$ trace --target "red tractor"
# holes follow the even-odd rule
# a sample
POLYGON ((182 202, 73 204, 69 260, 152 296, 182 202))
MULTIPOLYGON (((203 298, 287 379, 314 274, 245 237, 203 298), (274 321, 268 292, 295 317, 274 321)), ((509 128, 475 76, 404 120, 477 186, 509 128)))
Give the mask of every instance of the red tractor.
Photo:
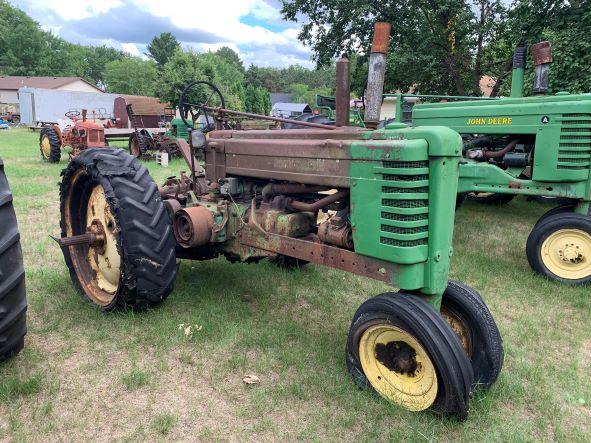
POLYGON ((96 121, 97 117, 92 120, 87 120, 87 109, 80 110, 71 110, 64 114, 68 120, 64 125, 57 124, 46 126, 41 129, 39 142, 42 159, 49 162, 59 162, 61 157, 61 148, 67 146, 71 147, 70 158, 74 158, 83 150, 89 148, 105 146, 104 126, 100 123, 96 121))

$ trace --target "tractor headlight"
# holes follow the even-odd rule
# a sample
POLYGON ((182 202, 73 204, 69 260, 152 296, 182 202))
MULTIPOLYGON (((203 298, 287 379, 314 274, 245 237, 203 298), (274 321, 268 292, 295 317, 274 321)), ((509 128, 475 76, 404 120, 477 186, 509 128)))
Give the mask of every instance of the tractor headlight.
POLYGON ((202 131, 197 130, 193 130, 192 132, 191 130, 191 144, 193 148, 200 148, 204 147, 206 143, 206 138, 202 131))

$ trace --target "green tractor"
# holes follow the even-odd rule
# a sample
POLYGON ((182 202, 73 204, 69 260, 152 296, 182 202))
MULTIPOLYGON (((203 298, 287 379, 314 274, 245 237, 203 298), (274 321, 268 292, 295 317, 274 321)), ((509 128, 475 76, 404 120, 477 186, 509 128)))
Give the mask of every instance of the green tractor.
MULTIPOLYGON (((508 98, 450 101, 459 97, 444 97, 447 102, 415 104, 412 108, 412 126, 446 126, 460 133, 464 142, 463 158, 460 163, 458 194, 474 193, 499 203, 509 202, 516 195, 548 197, 558 198, 562 204, 550 210, 540 218, 533 228, 527 241, 526 254, 531 267, 538 273, 557 281, 574 284, 591 282, 591 219, 588 214, 591 197, 591 94, 571 94, 564 92, 548 95, 548 76, 551 60, 550 43, 542 42, 531 47, 535 69, 533 96, 523 97, 524 71, 526 60, 526 47, 517 48, 514 53, 511 92, 508 98)), ((398 102, 400 122, 409 116, 404 107, 408 102, 404 95, 398 102)))

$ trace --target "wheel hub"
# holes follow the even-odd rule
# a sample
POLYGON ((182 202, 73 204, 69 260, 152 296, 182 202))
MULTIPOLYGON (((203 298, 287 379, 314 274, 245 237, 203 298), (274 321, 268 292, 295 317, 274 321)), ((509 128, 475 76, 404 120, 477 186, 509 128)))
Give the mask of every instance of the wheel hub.
POLYGON ((368 328, 361 337, 359 344, 359 356, 363 371, 373 388, 384 397, 410 410, 417 411, 429 408, 433 403, 437 395, 438 385, 435 367, 426 351, 417 339, 409 333, 396 326, 388 324, 378 324, 368 328))
POLYGON ((591 257, 591 234, 579 229, 570 228, 558 230, 549 235, 542 244, 541 249, 541 259, 546 268, 555 275, 564 279, 575 280, 588 277, 591 273, 591 262, 588 257, 591 257))

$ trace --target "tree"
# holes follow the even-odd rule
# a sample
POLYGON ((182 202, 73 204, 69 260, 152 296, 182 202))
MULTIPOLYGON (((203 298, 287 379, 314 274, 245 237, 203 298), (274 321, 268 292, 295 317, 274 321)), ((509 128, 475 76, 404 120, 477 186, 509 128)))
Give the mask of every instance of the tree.
MULTIPOLYGON (((245 94, 244 87, 244 77, 239 68, 214 53, 197 53, 191 50, 177 50, 163 68, 162 73, 158 78, 157 87, 157 94, 163 100, 174 104, 178 103, 182 91, 187 84, 195 80, 207 80, 219 88, 225 99, 227 107, 240 110, 244 109, 245 94)), ((204 102, 211 94, 211 89, 199 87, 190 99, 194 103, 204 102)))
POLYGON ((214 53, 231 64, 233 64, 241 70, 244 75, 245 69, 243 63, 238 54, 233 50, 226 46, 220 48, 214 53))
POLYGON ((142 95, 151 96, 155 95, 155 91, 156 80, 158 73, 154 62, 143 60, 137 57, 127 57, 120 60, 109 62, 106 66, 104 76, 108 92, 121 94, 142 95))
POLYGON ((157 36, 153 37, 147 47, 148 51, 147 55, 157 63, 158 67, 162 68, 168 61, 175 51, 181 46, 174 35, 168 32, 164 32, 157 36))

